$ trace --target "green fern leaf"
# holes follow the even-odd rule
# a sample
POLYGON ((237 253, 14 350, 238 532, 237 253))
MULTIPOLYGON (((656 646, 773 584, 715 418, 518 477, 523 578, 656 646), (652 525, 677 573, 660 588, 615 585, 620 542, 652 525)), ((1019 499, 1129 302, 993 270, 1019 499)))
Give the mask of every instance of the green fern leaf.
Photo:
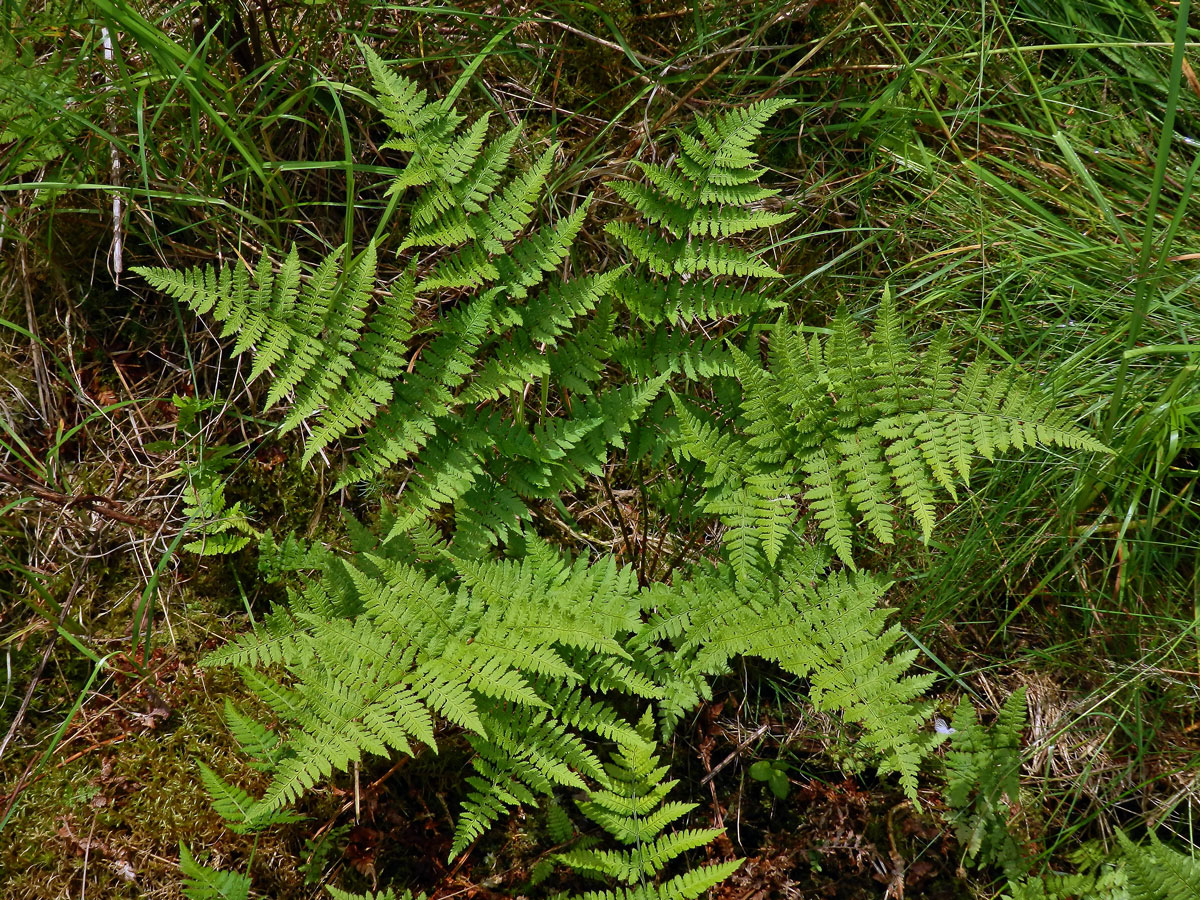
POLYGON ((184 896, 190 900, 248 900, 251 884, 249 877, 243 874, 231 871, 222 871, 199 864, 195 859, 185 844, 181 843, 179 848, 180 860, 180 869, 184 877, 183 888, 184 896))

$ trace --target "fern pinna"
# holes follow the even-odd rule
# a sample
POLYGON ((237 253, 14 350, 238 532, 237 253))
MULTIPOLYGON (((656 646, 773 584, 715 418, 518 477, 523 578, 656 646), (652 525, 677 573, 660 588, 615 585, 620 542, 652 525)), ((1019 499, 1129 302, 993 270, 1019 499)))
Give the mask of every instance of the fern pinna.
POLYGON ((999 453, 1043 444, 1100 452, 1106 449, 1070 421, 1070 415, 1030 388, 1012 369, 997 369, 982 358, 960 368, 951 358, 948 333, 942 330, 924 353, 917 353, 902 328, 894 302, 886 293, 873 332, 865 337, 844 308, 833 320, 827 338, 779 320, 770 333, 765 364, 757 351, 732 350, 742 393, 738 415, 730 422, 679 396, 674 404, 679 421, 676 449, 681 459, 701 461, 705 469, 706 508, 726 522, 725 540, 731 560, 742 571, 773 565, 795 534, 799 502, 803 500, 825 539, 844 563, 853 566, 852 546, 857 520, 881 543, 893 543, 896 508, 905 508, 914 516, 926 541, 934 529, 939 490, 957 499, 956 484, 967 484, 977 455, 992 462, 999 453))

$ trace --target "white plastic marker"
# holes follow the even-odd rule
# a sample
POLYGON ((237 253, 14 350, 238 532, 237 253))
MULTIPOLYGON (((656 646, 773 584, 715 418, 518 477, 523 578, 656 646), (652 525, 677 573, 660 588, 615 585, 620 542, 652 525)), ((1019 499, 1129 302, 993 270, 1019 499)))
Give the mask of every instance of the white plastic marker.
MULTIPOLYGON (((113 239, 111 256, 114 281, 119 283, 119 277, 123 269, 122 242, 122 202, 119 192, 114 190, 112 203, 113 217, 113 239)), ((113 43, 108 28, 101 26, 101 40, 104 58, 107 64, 104 76, 111 86, 112 82, 109 70, 114 59, 113 43)), ((112 182, 115 189, 119 181, 120 161, 116 145, 110 144, 112 182)))

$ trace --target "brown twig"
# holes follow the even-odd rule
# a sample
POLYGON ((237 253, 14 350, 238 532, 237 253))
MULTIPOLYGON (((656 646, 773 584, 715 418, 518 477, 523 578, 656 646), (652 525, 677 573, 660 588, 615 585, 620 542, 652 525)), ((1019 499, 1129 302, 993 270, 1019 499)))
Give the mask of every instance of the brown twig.
POLYGON ((905 865, 904 860, 897 847, 893 821, 897 811, 911 806, 911 801, 905 800, 889 809, 886 818, 886 826, 890 851, 890 859, 893 868, 891 879, 885 892, 885 900, 903 900, 905 883, 905 865))
POLYGON ((627 554, 631 565, 636 563, 637 559, 636 549, 624 515, 610 485, 606 475, 601 473, 600 479, 608 498, 616 513, 620 526, 627 554))
POLYGON ((70 495, 52 490, 24 476, 16 475, 0 471, 0 482, 6 483, 39 499, 67 508, 80 506, 89 511, 121 523, 153 531, 161 528, 161 523, 151 520, 131 515, 115 507, 123 502, 103 495, 90 494, 70 495))
POLYGON ((746 738, 723 760, 717 765, 709 770, 700 782, 701 787, 707 784, 718 774, 737 758, 743 750, 756 740, 763 736, 770 728, 770 724, 763 724, 746 738))

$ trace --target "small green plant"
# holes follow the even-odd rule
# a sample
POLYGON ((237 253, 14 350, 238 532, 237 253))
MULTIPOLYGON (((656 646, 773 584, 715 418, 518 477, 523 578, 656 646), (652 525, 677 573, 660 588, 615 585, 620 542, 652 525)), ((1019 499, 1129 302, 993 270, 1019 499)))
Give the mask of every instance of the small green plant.
POLYGON ((228 555, 239 551, 260 533, 250 522, 251 510, 240 501, 230 504, 226 502, 224 470, 232 463, 230 456, 238 448, 222 446, 207 448, 199 461, 181 466, 186 482, 184 488, 184 513, 188 521, 187 531, 198 536, 182 546, 184 550, 204 556, 228 555))
POLYGON ((324 879, 331 861, 336 861, 345 849, 347 836, 351 829, 351 823, 343 823, 304 840, 303 861, 299 868, 305 884, 310 886, 318 884, 324 879))
POLYGON ((149 445, 153 449, 182 453, 187 457, 179 466, 184 479, 183 494, 183 511, 186 518, 185 531, 196 538, 183 545, 184 550, 203 556, 227 555, 238 552, 261 534, 251 523, 252 511, 240 501, 228 505, 225 497, 226 483, 225 471, 233 464, 233 457, 242 447, 226 445, 212 446, 204 442, 200 418, 218 404, 214 398, 197 398, 174 395, 172 401, 178 412, 177 426, 183 439, 175 443, 161 442, 149 445))
POLYGON ((968 860, 975 865, 998 865, 1011 880, 1024 873, 1029 861, 1008 827, 1012 809, 1020 800, 1021 737, 1026 724, 1025 689, 1020 687, 1006 701, 993 728, 982 726, 970 699, 962 698, 953 718, 949 752, 946 758, 947 777, 946 800, 954 815, 955 830, 968 860))
POLYGON ((752 779, 766 783, 773 795, 780 800, 786 800, 791 790, 790 769, 789 764, 777 759, 771 760, 757 760, 748 768, 748 773, 752 779))

